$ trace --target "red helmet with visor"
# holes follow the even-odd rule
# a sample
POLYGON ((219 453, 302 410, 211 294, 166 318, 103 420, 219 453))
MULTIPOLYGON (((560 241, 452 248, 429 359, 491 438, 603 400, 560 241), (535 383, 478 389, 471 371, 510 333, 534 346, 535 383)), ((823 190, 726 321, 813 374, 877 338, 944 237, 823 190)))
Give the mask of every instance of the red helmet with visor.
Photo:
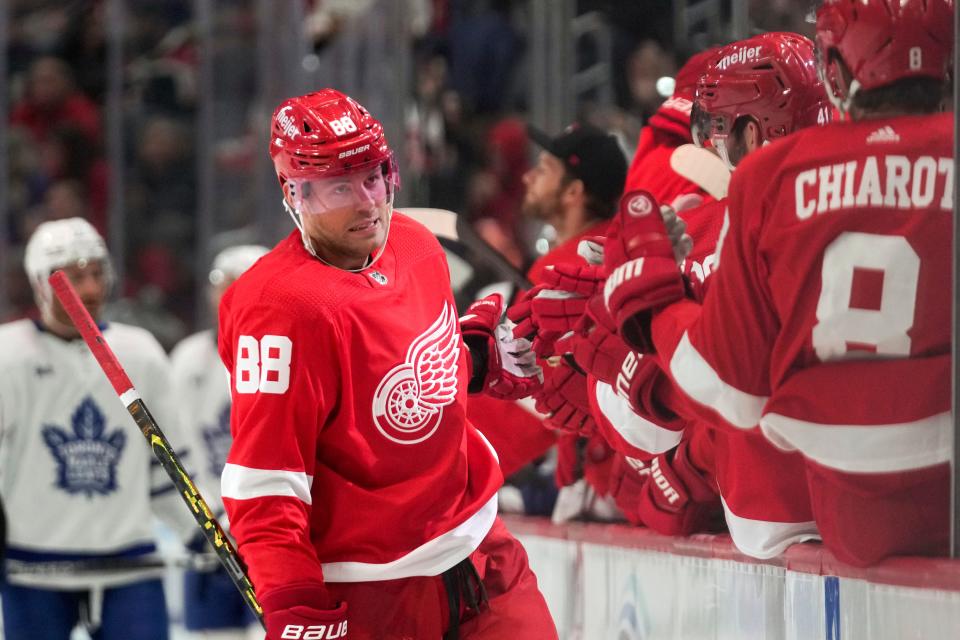
POLYGON ((692 125, 695 142, 701 145, 708 139, 721 150, 739 118, 748 116, 758 125, 762 142, 770 141, 807 126, 829 122, 833 111, 817 73, 813 42, 799 34, 782 32, 771 32, 733 43, 717 50, 705 73, 698 82, 692 125))
POLYGON ((843 111, 847 111, 854 95, 859 89, 869 90, 885 86, 906 78, 946 79, 952 58, 954 43, 954 0, 825 0, 816 13, 816 43, 821 72, 833 102, 843 111), (848 87, 837 61, 842 61, 852 75, 848 87))

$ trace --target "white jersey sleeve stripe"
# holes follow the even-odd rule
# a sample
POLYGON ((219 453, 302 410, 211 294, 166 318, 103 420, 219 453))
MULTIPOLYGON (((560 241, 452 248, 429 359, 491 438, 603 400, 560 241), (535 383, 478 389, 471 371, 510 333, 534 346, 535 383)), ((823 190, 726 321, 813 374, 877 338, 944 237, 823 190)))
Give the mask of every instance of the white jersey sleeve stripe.
POLYGON ((692 399, 702 405, 712 408, 733 426, 744 429, 750 429, 758 425, 768 397, 754 395, 741 391, 723 381, 717 373, 689 341, 689 333, 685 332, 670 362, 670 371, 679 388, 692 399))
POLYGON ((720 496, 731 538, 738 550, 746 555, 760 559, 769 559, 780 555, 791 545, 805 541, 822 539, 814 521, 799 522, 780 522, 757 520, 738 516, 732 512, 726 501, 720 496))
POLYGON ((311 489, 313 477, 303 472, 258 469, 227 463, 224 467, 221 478, 222 497, 241 500, 272 496, 296 497, 307 504, 312 504, 311 489))
POLYGON ((949 462, 952 454, 952 439, 953 423, 949 412, 945 412, 912 422, 881 425, 842 425, 814 423, 774 413, 764 415, 761 421, 761 428, 766 437, 779 447, 789 450, 798 450, 805 456, 826 467, 853 473, 886 473, 914 470, 949 462))
POLYGON ((684 432, 669 430, 645 419, 633 411, 627 401, 617 394, 609 384, 598 382, 596 386, 596 398, 599 409, 623 439, 633 447, 652 454, 659 454, 668 451, 678 445, 684 432))

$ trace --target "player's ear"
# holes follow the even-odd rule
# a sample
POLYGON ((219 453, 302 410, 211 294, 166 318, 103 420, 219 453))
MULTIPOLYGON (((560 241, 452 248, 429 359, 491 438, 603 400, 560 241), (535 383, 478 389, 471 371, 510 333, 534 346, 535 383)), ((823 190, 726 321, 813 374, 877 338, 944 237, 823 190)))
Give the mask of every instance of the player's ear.
POLYGON ((747 154, 749 154, 760 148, 763 143, 760 127, 754 120, 750 119, 744 128, 743 133, 743 139, 747 154))
POLYGON ((562 194, 565 198, 572 200, 585 200, 585 186, 582 180, 578 179, 572 179, 563 187, 562 194))

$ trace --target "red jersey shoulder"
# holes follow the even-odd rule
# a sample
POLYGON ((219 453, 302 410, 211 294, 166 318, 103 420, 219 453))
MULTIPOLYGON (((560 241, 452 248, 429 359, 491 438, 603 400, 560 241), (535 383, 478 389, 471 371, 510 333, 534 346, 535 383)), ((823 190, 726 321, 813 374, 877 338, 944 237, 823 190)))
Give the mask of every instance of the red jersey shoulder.
POLYGON ((312 313, 308 309, 317 309, 334 304, 339 283, 347 273, 321 263, 307 253, 303 246, 299 231, 294 231, 234 282, 224 297, 224 304, 230 309, 238 310, 245 306, 259 306, 275 308, 279 312, 289 312, 296 315, 312 313))
POLYGON ((423 224, 405 215, 398 210, 393 213, 388 241, 388 246, 393 246, 397 256, 398 261, 403 262, 410 260, 416 261, 426 258, 440 256, 446 257, 443 249, 435 235, 423 224))

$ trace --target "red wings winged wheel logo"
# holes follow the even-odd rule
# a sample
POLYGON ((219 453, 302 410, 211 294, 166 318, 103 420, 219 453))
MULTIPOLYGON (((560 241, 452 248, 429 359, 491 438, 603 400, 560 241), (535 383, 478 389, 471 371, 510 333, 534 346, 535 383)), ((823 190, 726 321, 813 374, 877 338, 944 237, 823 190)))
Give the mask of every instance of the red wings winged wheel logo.
POLYGON ((373 416, 376 427, 387 439, 400 444, 416 444, 429 438, 437 429, 441 421, 444 407, 454 402, 457 392, 457 380, 460 351, 456 311, 450 303, 445 302, 439 317, 419 336, 410 345, 404 362, 392 368, 379 383, 373 399, 373 416))

